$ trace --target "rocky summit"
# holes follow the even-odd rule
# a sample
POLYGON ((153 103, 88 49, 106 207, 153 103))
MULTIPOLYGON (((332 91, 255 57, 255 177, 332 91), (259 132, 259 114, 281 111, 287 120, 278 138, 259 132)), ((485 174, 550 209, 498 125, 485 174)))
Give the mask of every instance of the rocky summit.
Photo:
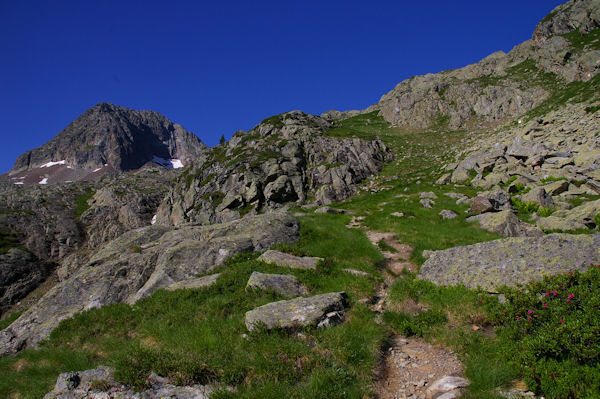
POLYGON ((236 131, 229 140, 209 149, 193 134, 156 112, 133 110, 103 102, 89 109, 47 143, 18 157, 12 170, 0 179, 0 397, 21 398, 254 398, 382 398, 531 397, 566 398, 598 395, 600 348, 598 311, 600 244, 600 1, 572 0, 557 7, 536 26, 530 38, 507 53, 498 52, 463 68, 406 79, 365 110, 329 111, 316 116, 295 110, 268 117, 248 131, 236 131))

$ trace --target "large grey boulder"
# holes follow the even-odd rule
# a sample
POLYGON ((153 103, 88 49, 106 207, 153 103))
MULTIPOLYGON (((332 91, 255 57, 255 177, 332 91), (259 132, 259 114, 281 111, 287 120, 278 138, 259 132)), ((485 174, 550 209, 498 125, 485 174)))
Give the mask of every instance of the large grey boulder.
POLYGON ((493 293, 502 285, 512 286, 519 283, 525 283, 532 279, 540 279, 545 275, 561 273, 571 270, 585 271, 591 263, 600 263, 600 234, 588 235, 552 234, 539 237, 514 237, 432 252, 429 258, 420 269, 419 278, 441 285, 455 285, 462 284, 470 288, 480 287, 493 293))
POLYGON ((527 193, 522 195, 521 200, 526 203, 533 203, 537 205, 542 207, 546 207, 550 208, 556 206, 551 196, 541 187, 536 187, 527 193))
POLYGON ((286 275, 274 274, 267 274, 254 271, 251 275, 246 286, 246 290, 256 290, 271 291, 276 293, 285 297, 303 296, 308 294, 308 290, 303 284, 299 282, 295 276, 287 274, 286 275))
POLYGON ((288 267, 298 269, 316 269, 317 265, 325 259, 318 257, 301 257, 274 250, 268 250, 259 257, 257 260, 283 267, 288 267))
POLYGON ((71 317, 76 313, 92 308, 119 302, 133 303, 159 289, 172 287, 174 283, 187 281, 207 272, 222 264, 227 258, 240 252, 265 250, 275 243, 291 243, 298 238, 298 223, 291 215, 277 212, 244 218, 233 222, 207 226, 189 225, 173 230, 163 226, 151 226, 129 232, 110 242, 99 250, 71 276, 48 291, 37 304, 26 311, 12 324, 0 333, 0 354, 14 353, 24 348, 36 346, 39 341, 47 337, 61 320, 71 317))
POLYGON ((567 210, 560 210, 547 217, 538 219, 537 225, 547 230, 573 230, 597 227, 594 220, 596 216, 600 214, 600 200, 597 200, 584 203, 574 208, 567 210))
POLYGON ((505 236, 512 237, 537 236, 541 236, 544 234, 541 229, 522 221, 510 210, 506 210, 495 213, 485 213, 467 218, 467 222, 478 222, 483 229, 505 236))
POLYGON ((342 319, 344 310, 346 305, 346 295, 343 291, 312 296, 307 298, 298 298, 270 303, 247 312, 245 316, 245 323, 248 330, 254 331, 264 326, 265 328, 270 329, 278 328, 291 329, 309 326, 323 327, 342 319))
POLYGON ((207 385, 177 386, 171 384, 167 378, 161 377, 152 372, 148 378, 149 388, 140 392, 136 392, 131 388, 118 383, 114 377, 114 369, 100 365, 99 368, 82 371, 68 372, 60 374, 53 390, 44 396, 44 399, 106 399, 110 398, 129 399, 161 399, 165 398, 176 399, 208 399, 214 388, 207 385))

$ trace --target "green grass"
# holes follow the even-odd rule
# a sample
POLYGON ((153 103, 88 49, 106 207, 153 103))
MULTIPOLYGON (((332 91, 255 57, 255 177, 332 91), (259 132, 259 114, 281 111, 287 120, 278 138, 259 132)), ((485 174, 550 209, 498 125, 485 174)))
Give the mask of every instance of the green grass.
POLYGON ((88 202, 93 196, 95 192, 92 188, 88 188, 84 193, 75 196, 75 218, 78 219, 84 212, 90 208, 88 202))
POLYGON ((22 311, 18 311, 20 312, 15 312, 8 315, 9 316, 3 315, 4 318, 0 320, 0 330, 2 330, 7 327, 22 314, 22 311))
POLYGON ((583 34, 577 29, 563 35, 563 37, 569 41, 574 53, 580 53, 584 51, 599 50, 600 48, 600 28, 596 28, 586 34, 583 34))
MULTIPOLYGON (((180 384, 212 382, 227 384, 236 388, 235 398, 271 397, 316 398, 320 397, 361 398, 369 393, 378 351, 388 332, 375 323, 373 313, 356 299, 372 296, 374 279, 354 276, 340 270, 345 267, 352 267, 376 274, 376 266, 383 258, 376 248, 368 242, 362 231, 345 229, 348 215, 313 215, 301 218, 301 239, 289 250, 327 257, 327 261, 315 271, 282 268, 256 261, 257 253, 238 256, 217 270, 222 273, 214 286, 200 290, 159 291, 133 305, 117 304, 87 311, 61 323, 39 350, 25 352, 15 357, 8 357, 0 359, 0 396, 4 397, 19 394, 21 398, 39 398, 51 388, 59 372, 85 369, 102 364, 116 367, 119 380, 143 388, 148 372, 154 371, 180 384), (244 313, 252 308, 282 298, 273 293, 245 292, 245 285, 252 271, 272 273, 291 273, 308 286, 312 294, 343 290, 348 293, 351 306, 347 313, 347 321, 341 325, 320 330, 306 329, 302 338, 285 331, 248 333, 244 325, 244 313)), ((220 392, 218 397, 231 397, 232 393, 220 392)))
POLYGON ((0 255, 6 254, 10 248, 18 248, 24 250, 26 250, 20 243, 17 233, 7 230, 0 230, 0 255))

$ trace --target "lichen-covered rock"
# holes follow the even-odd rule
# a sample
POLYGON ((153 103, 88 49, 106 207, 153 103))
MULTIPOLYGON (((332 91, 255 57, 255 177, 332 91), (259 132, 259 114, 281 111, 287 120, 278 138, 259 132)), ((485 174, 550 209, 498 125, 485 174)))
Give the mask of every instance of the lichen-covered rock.
POLYGON ((53 390, 44 396, 44 399, 162 399, 166 398, 175 399, 208 399, 214 388, 208 385, 177 386, 170 384, 167 378, 157 376, 153 372, 147 380, 151 388, 138 392, 129 387, 118 383, 114 377, 114 369, 102 365, 97 368, 83 371, 69 372, 60 374, 53 390))
POLYGON ((318 257, 301 257, 274 250, 268 250, 259 257, 257 260, 283 267, 288 267, 298 269, 316 269, 317 265, 325 259, 318 257))
POLYGON ((298 238, 298 222, 291 216, 280 211, 267 214, 249 217, 232 222, 207 226, 189 225, 173 230, 164 226, 151 226, 126 233, 102 247, 72 275, 48 291, 38 303, 25 312, 7 328, 0 333, 0 354, 14 353, 26 347, 33 347, 41 340, 47 337, 60 321, 84 310, 118 302, 132 303, 158 290, 182 281, 187 281, 218 266, 231 256, 244 251, 262 251, 276 243, 291 243, 298 238))
POLYGON ((215 284, 220 274, 220 273, 213 274, 197 278, 193 278, 184 280, 168 285, 165 289, 170 291, 182 289, 196 289, 209 287, 214 284, 215 284))
POLYGON ((544 186, 543 187, 543 188, 547 194, 551 196, 555 196, 567 191, 569 188, 569 182, 566 180, 560 180, 558 181, 552 182, 544 186))
POLYGON ((595 219, 597 215, 600 215, 600 200, 597 200, 584 203, 579 206, 566 210, 560 210, 555 212, 550 216, 538 219, 537 225, 547 230, 573 230, 597 227, 595 219))
POLYGON ((481 227, 489 231, 497 233, 501 235, 510 237, 541 236, 544 234, 542 230, 530 224, 523 222, 510 210, 506 210, 495 213, 485 213, 467 218, 467 221, 472 222, 478 222, 481 227))
POLYGON ((270 329, 280 328, 285 329, 290 329, 308 326, 315 326, 322 327, 342 320, 344 311, 346 304, 346 295, 343 291, 312 296, 307 298, 298 298, 270 303, 247 312, 245 316, 245 323, 248 330, 253 331, 263 327, 270 329))
POLYGON ((489 212, 494 210, 494 206, 493 205, 489 199, 483 196, 477 196, 471 201, 470 212, 478 214, 489 212))
POLYGON ((285 297, 303 296, 309 294, 307 289, 294 275, 267 274, 254 271, 251 275, 246 286, 246 290, 259 290, 276 292, 276 293, 285 297))
POLYGON ((536 187, 527 193, 522 195, 521 200, 526 203, 533 203, 537 205, 542 207, 546 207, 550 208, 556 206, 551 196, 541 187, 536 187))
POLYGON ((438 214, 444 219, 453 219, 457 217, 458 215, 457 213, 451 210, 443 210, 438 214))
POLYGON ((513 285, 539 279, 546 275, 561 273, 571 270, 586 270, 590 263, 600 263, 600 234, 587 235, 551 234, 538 237, 514 237, 432 252, 420 269, 419 278, 441 285, 454 285, 463 284, 470 288, 480 287, 491 292, 496 292, 497 288, 503 285, 513 285))

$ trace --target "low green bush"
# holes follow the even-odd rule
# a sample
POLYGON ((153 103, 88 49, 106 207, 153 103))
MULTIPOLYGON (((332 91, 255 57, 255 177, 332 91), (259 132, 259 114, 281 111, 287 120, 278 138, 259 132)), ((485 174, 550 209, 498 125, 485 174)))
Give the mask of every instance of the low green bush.
POLYGON ((577 271, 555 276, 546 277, 541 281, 532 281, 524 287, 506 288, 501 289, 506 298, 506 304, 497 303, 490 306, 490 318, 498 324, 496 331, 502 351, 514 368, 519 370, 530 389, 549 398, 593 398, 600 390, 600 265, 591 265, 587 272, 581 273, 577 271))

